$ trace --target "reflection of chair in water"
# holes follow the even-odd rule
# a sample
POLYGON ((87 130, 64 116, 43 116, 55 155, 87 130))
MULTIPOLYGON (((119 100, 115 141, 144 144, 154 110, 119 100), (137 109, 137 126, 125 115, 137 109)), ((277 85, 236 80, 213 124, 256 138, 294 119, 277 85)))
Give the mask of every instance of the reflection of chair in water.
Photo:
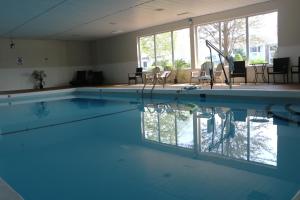
POLYGON ((268 118, 268 114, 267 111, 263 110, 259 111, 261 110, 255 110, 255 112, 253 114, 253 118, 249 120, 252 122, 259 123, 266 123, 270 121, 268 118))
POLYGON ((204 118, 209 119, 213 117, 213 108, 201 107, 199 109, 198 107, 197 114, 197 118, 204 118))
POLYGON ((247 117, 247 110, 243 109, 232 109, 232 112, 234 117, 234 121, 238 121, 245 122, 247 117))

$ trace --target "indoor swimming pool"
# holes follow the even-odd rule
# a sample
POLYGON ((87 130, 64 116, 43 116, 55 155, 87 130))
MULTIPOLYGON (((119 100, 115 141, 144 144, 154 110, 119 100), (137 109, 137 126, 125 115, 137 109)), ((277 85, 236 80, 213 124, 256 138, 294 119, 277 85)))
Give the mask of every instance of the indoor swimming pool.
POLYGON ((147 97, 143 98, 139 95, 121 95, 81 92, 72 92, 44 96, 0 99, 0 177, 26 200, 54 200, 113 199, 212 200, 219 199, 242 200, 282 200, 291 199, 300 190, 300 105, 298 99, 250 98, 212 98, 202 95, 189 98, 181 98, 176 95, 147 97))

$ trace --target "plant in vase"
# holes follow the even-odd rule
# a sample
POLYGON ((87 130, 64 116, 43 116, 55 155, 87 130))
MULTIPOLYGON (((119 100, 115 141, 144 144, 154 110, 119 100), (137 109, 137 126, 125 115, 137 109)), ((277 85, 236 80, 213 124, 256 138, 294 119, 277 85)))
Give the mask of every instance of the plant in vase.
POLYGON ((178 79, 180 71, 183 69, 189 68, 190 66, 191 65, 184 60, 182 59, 178 59, 180 60, 175 60, 174 66, 176 71, 175 74, 174 82, 175 84, 178 83, 178 79))
POLYGON ((34 70, 31 75, 35 82, 35 88, 42 89, 44 88, 45 83, 44 79, 47 77, 46 73, 42 70, 34 70))

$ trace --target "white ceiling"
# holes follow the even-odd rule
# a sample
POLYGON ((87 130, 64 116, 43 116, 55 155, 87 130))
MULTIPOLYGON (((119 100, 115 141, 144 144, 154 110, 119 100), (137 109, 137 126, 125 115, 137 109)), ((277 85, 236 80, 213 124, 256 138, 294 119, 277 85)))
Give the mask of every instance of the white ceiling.
POLYGON ((110 36, 116 31, 128 32, 183 19, 212 13, 226 10, 266 1, 268 0, 0 0, 0 37, 26 38, 49 39, 94 39, 102 37, 110 36), (178 13, 188 12, 188 14, 178 16, 178 13), (157 9, 165 9, 161 11, 157 11, 157 9))

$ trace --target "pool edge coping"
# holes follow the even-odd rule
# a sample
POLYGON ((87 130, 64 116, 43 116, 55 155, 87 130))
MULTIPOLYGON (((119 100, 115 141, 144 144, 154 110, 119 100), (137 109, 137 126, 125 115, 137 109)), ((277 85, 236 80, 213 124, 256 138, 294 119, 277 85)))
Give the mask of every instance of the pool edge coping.
MULTIPOLYGON (((266 90, 244 89, 194 89, 189 90, 182 88, 174 88, 168 89, 162 88, 158 88, 153 90, 153 94, 170 95, 202 95, 215 96, 238 97, 252 97, 273 98, 271 97, 278 98, 300 98, 300 90, 266 90)), ((106 93, 137 94, 141 95, 142 93, 147 94, 151 93, 151 89, 147 88, 143 91, 142 88, 119 88, 113 87, 115 88, 89 87, 79 87, 77 88, 59 89, 55 90, 39 91, 30 92, 14 94, 0 94, 0 100, 3 99, 21 97, 26 97, 42 95, 57 94, 77 92, 93 92, 106 93)))

